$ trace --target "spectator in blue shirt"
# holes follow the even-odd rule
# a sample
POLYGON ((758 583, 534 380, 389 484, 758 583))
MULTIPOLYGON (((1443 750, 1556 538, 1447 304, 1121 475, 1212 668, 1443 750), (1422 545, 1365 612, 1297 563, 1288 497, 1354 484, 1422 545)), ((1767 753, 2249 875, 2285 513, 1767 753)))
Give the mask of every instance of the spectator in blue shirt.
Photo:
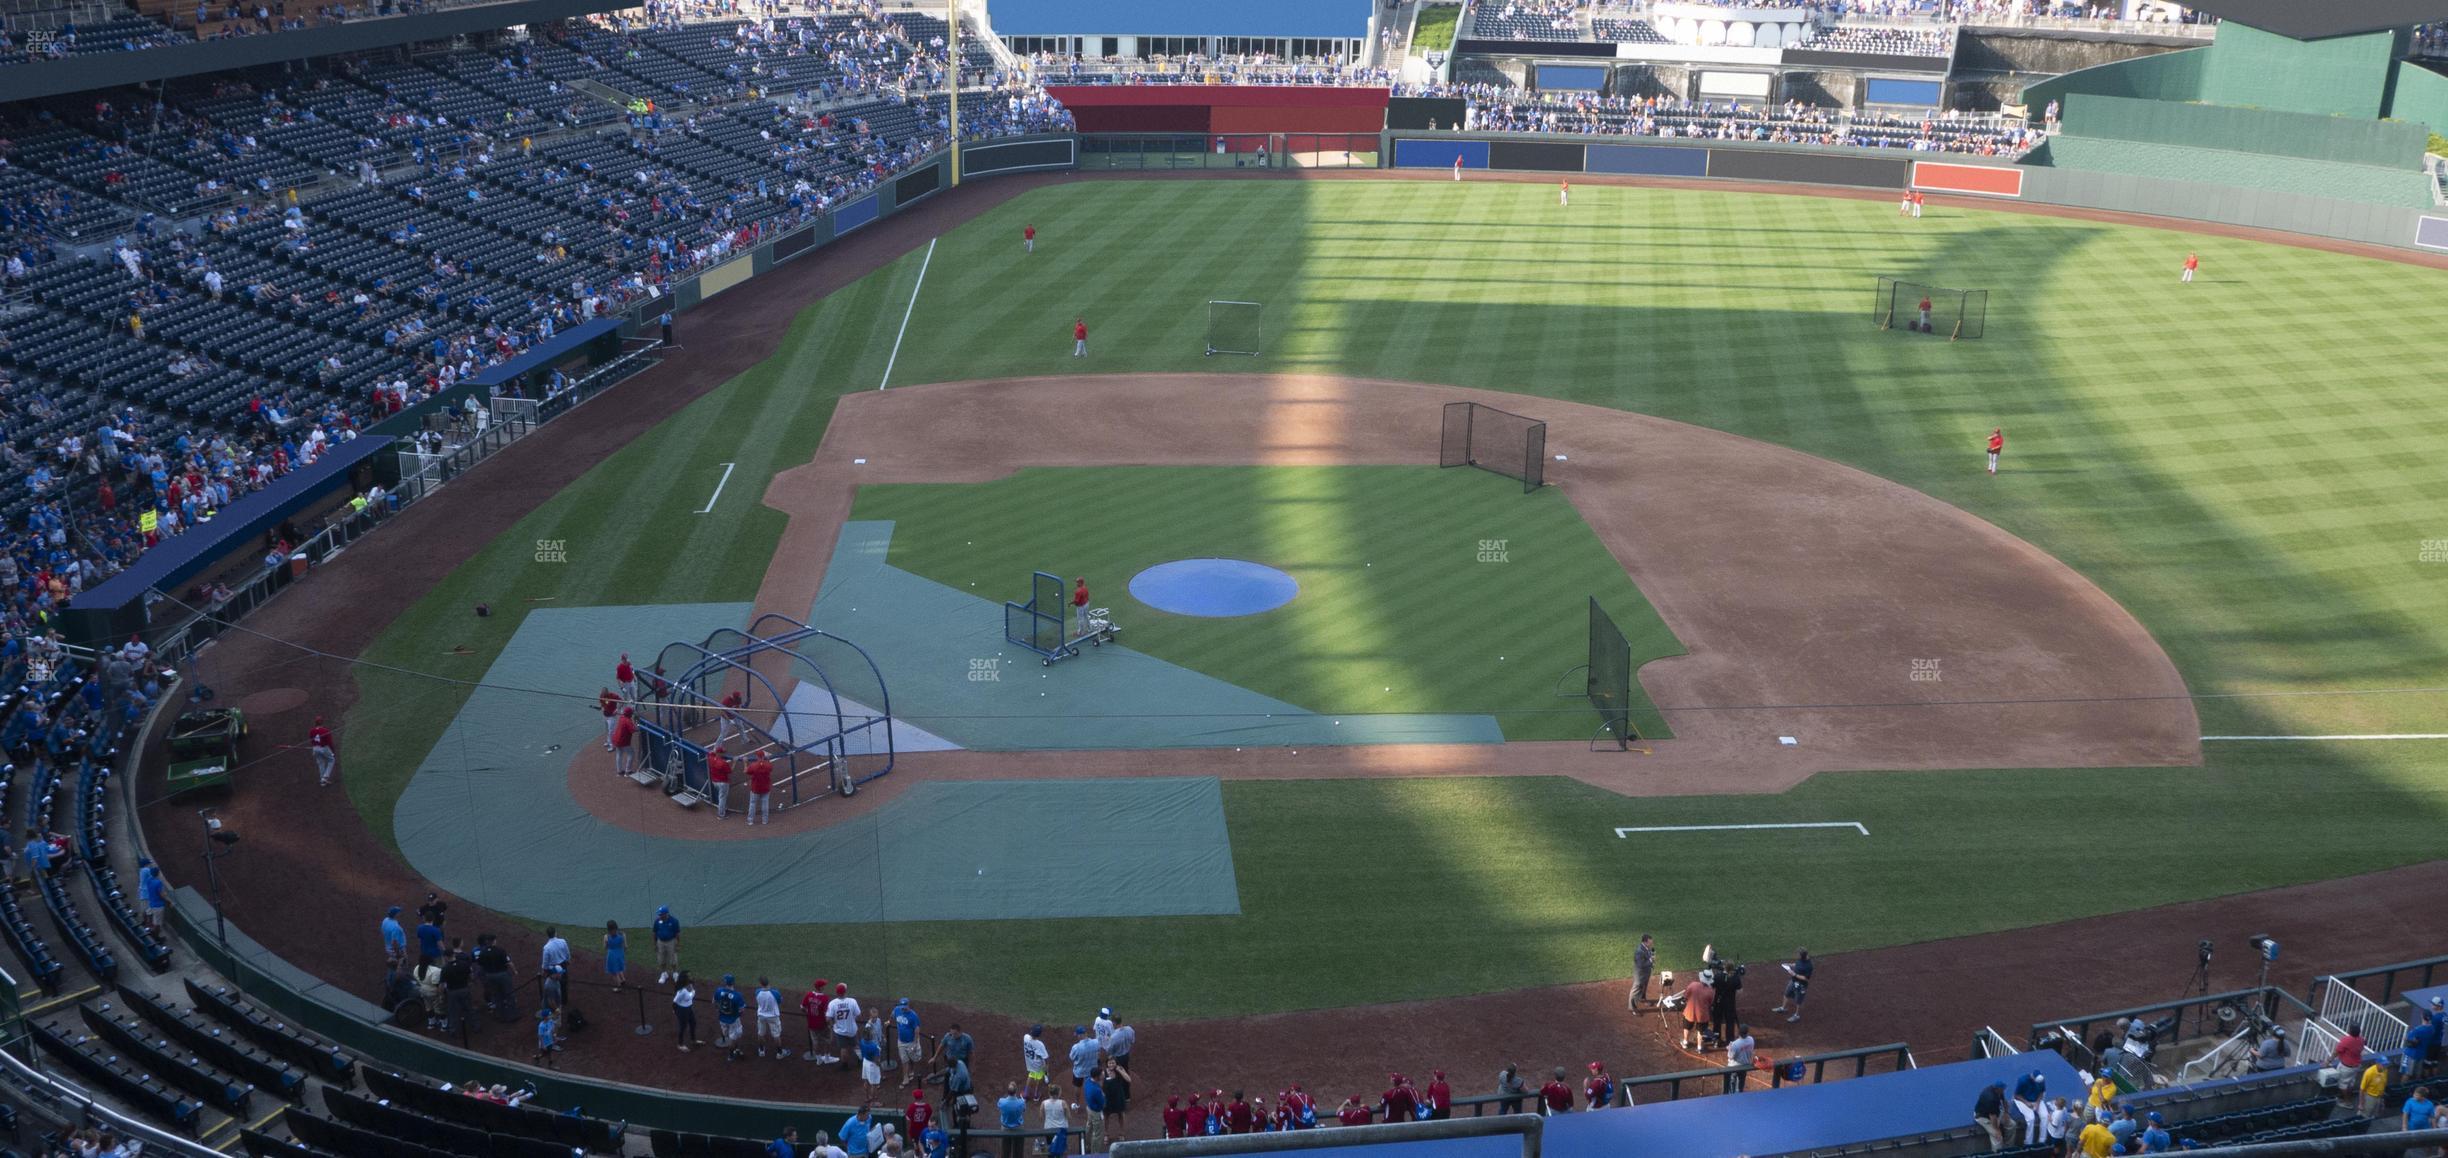
POLYGON ((786 1127, 781 1136, 768 1144, 766 1152, 770 1158, 797 1158, 796 1144, 799 1139, 795 1127, 786 1127))
POLYGON ((2130 1154, 2138 1145, 2138 1137, 2142 1127, 2134 1117, 2130 1107, 2120 1106, 2117 1110, 2115 1119, 2109 1125, 2109 1130, 2116 1143, 2125 1148, 2130 1154))
POLYGON ((868 1154, 871 1146, 872 1106, 863 1103, 855 1114, 843 1122, 839 1132, 839 1141, 846 1153, 854 1158, 868 1154))
POLYGON ((891 1014, 898 1051, 897 1055, 903 1075, 901 1087, 907 1089, 915 1079, 922 1056, 920 1033, 921 1021, 909 999, 904 997, 898 1000, 891 1014))
POLYGON ((718 1026, 717 1047, 732 1051, 728 1056, 735 1060, 739 1057, 735 1044, 744 1031, 741 1016, 745 1002, 743 994, 736 988, 734 974, 724 974, 714 994, 718 1026))
POLYGON ((1023 1139, 1019 1133, 1025 1128, 1026 1101, 1019 1094, 1017 1083, 1007 1082, 1005 1093, 997 1102, 1001 1130, 1008 1135, 1002 1139, 1001 1151, 1004 1158, 1021 1158, 1023 1151, 1023 1139))
POLYGON ((1086 1025, 1075 1026, 1075 1042, 1068 1054, 1075 1085, 1084 1085, 1095 1067, 1101 1051, 1097 1040, 1090 1036, 1086 1025))
POLYGON ((441 927, 432 920, 430 916, 423 916, 415 930, 421 959, 437 959, 441 956, 443 935, 441 927))
POLYGON ((2421 1086, 2413 1090, 2403 1107, 2402 1129, 2409 1132, 2435 1129, 2438 1124, 2438 1111, 2429 1086, 2421 1086))
POLYGON ((147 930, 159 933, 161 912, 166 906, 166 884, 157 866, 148 858, 139 858, 139 891, 145 910, 145 922, 147 930))
POLYGON ((2148 1113, 2148 1126, 2142 1132, 2142 1153, 2155 1153, 2166 1152, 2172 1148, 2172 1139, 2170 1133, 2165 1127, 2162 1115, 2156 1111, 2148 1113))
POLYGON ((672 916, 668 907, 659 907, 652 928, 652 932, 659 971, 658 984, 667 982, 679 969, 677 950, 677 943, 680 932, 680 923, 672 916))
POLYGON ((553 1056, 562 1048, 557 1034, 558 1022, 554 1009, 547 1007, 539 1010, 538 1017, 536 1063, 551 1065, 553 1056))
POLYGON ((400 965, 405 954, 405 932, 397 918, 402 907, 395 905, 389 907, 380 925, 381 936, 387 965, 395 967, 400 965))

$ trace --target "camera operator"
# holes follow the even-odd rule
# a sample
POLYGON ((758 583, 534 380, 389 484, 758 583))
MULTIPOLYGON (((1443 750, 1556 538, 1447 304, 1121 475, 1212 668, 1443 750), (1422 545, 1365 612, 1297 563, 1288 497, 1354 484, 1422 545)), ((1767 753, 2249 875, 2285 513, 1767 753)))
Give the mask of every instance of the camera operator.
POLYGON ((2250 1067, 2253 1072, 2268 1072, 2286 1068, 2289 1064, 2289 1051, 2284 1026, 2272 1025, 2254 1049, 2250 1067))
POLYGON ((1740 964, 1728 966, 1721 961, 1717 963, 1718 980, 1716 985, 1712 1013, 1717 1041, 1732 1041, 1734 1028, 1741 1023, 1738 1007, 1738 998, 1743 985, 1747 966, 1740 964))

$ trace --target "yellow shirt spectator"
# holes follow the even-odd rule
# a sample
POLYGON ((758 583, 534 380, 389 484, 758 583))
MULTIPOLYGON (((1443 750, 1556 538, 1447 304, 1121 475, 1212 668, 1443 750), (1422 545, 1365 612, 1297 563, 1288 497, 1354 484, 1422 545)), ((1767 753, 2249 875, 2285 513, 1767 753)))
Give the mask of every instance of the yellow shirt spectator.
POLYGON ((2385 1065, 2374 1063, 2366 1068, 2361 1076, 2359 1089, 2361 1093, 2369 1097, 2378 1098, 2384 1096, 2388 1087, 2389 1076, 2385 1065))
POLYGON ((2110 1158, 2115 1146, 2114 1134, 2103 1124, 2095 1120, 2083 1128, 2078 1140, 2080 1149, 2087 1158, 2110 1158))
POLYGON ((2119 1093, 2118 1087, 2112 1078, 2103 1075, 2091 1084, 2088 1100, 2089 1108, 2096 1110, 2109 1104, 2119 1093))

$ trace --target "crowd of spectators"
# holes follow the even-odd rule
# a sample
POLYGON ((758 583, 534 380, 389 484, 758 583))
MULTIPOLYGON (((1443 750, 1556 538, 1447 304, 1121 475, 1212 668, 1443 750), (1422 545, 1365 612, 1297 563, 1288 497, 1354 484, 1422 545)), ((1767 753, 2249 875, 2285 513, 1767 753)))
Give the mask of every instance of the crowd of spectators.
POLYGON ((13 32, 0 28, 0 64, 63 59, 97 53, 134 51, 194 41, 192 36, 132 13, 96 24, 67 23, 56 29, 35 29, 13 32))
POLYGON ((1839 25, 1822 29, 1807 45, 1819 51, 1926 56, 1942 56, 1948 54, 1949 34, 1946 30, 1935 29, 1847 26, 1839 25))
POLYGON ((1863 113, 1790 101, 1772 105, 1646 97, 1615 97, 1574 93, 1543 93, 1482 83, 1404 87, 1404 95, 1460 97, 1467 101, 1466 130, 1633 136, 1884 148, 2011 157, 2029 150, 2044 138, 2043 132, 1995 117, 1949 111, 1917 117, 1863 113))
MULTIPOLYGON (((38 638, 70 596, 378 422, 582 322, 659 300, 674 281, 813 220, 942 145, 950 126, 940 88, 951 71, 942 19, 887 17, 872 0, 802 6, 658 2, 647 15, 578 21, 495 51, 405 65, 347 61, 273 81, 227 78, 20 109, 0 127, 0 279, 0 460, 16 477, 0 495, 0 633, 38 638), (617 110, 572 83, 596 75, 647 96, 617 110), (270 366, 239 332, 287 346, 291 360, 270 366), (93 358, 58 337, 91 332, 93 358)), ((1070 128, 1069 114, 1041 91, 1017 83, 970 93, 961 109, 966 138, 1070 128)))
POLYGON ((1488 39, 1565 41, 1583 39, 1583 30, 1587 28, 1586 5, 1582 0, 1498 0, 1477 9, 1474 19, 1477 34, 1488 39))
POLYGON ((1189 85, 1217 84, 1240 85, 1390 86, 1396 82, 1393 71, 1344 61, 1313 58, 1285 58, 1268 55, 1082 58, 1053 54, 1039 54, 1028 59, 1031 71, 1042 84, 1189 85))

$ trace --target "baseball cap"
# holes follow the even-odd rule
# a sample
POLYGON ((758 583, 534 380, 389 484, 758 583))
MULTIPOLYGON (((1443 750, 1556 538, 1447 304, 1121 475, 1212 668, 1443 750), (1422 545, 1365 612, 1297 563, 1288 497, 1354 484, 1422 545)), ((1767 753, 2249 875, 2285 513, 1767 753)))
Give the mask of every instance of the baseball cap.
POLYGON ((2433 996, 2429 1002, 2430 1006, 2434 1008, 2442 1008, 2446 1003, 2441 996, 2433 996))
POLYGON ((154 862, 149 858, 139 857, 137 861, 138 867, 142 867, 151 866, 154 862))
POLYGON ((1602 1063, 1595 1061, 1588 1063, 1587 1067, 1592 1073, 1599 1072, 1602 1068, 1602 1063))
POLYGON ((2164 1119, 2161 1113, 2157 1111, 2151 1111, 2148 1115, 2148 1120, 2153 1123, 2163 1123, 2164 1119))
POLYGON ((834 993, 837 997, 846 995, 847 988, 845 983, 836 983, 834 987, 834 993))
POLYGON ((1089 1031, 1085 1025, 1075 1025, 1074 1030, 1076 1036, 1083 1036, 1089 1031))
POLYGON ((1040 1023, 1032 1025, 1027 1032, 1032 1036, 1042 1036, 1045 1031, 1045 1027, 1040 1023))
POLYGON ((668 906, 659 906, 657 910, 657 915, 662 916, 669 915, 670 911, 668 906))
POLYGON ((1112 1015, 1112 1008, 1108 1006, 1099 1008, 1099 1016, 1110 1018, 1112 1015))
MULTIPOLYGON (((1441 1080, 1445 1077, 1445 1071, 1439 1069, 1431 1071, 1433 1078, 1441 1080)), ((1295 1082, 1294 1088, 1298 1089, 1298 1084, 1295 1082)))
POLYGON ((722 983, 727 986, 734 983, 735 979, 733 974, 726 973, 722 977, 722 983))
POLYGON ((901 1006, 906 1006, 912 1003, 908 997, 899 997, 896 1002, 896 1007, 901 1006))

